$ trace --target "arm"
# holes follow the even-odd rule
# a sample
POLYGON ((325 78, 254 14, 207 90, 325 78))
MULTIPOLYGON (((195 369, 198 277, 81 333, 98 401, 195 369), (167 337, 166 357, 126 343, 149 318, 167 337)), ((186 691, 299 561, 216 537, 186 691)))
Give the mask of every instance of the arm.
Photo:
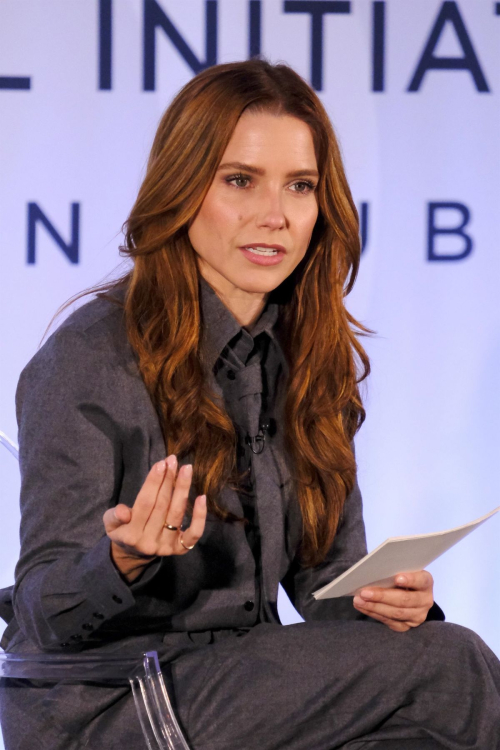
POLYGON ((324 562, 313 568, 303 568, 297 557, 283 580, 282 584, 295 607, 306 620, 368 619, 355 610, 352 603, 352 598, 344 597, 336 599, 315 600, 312 593, 338 576, 367 554, 365 530, 362 511, 362 500, 360 491, 356 480, 353 490, 346 499, 342 517, 336 536, 324 562))
POLYGON ((95 638, 99 629, 105 629, 115 617, 135 606, 134 592, 155 570, 148 571, 132 586, 127 585, 110 558, 110 539, 106 536, 102 520, 103 513, 118 502, 123 472, 122 437, 117 410, 124 407, 117 397, 114 373, 102 352, 94 350, 83 333, 62 328, 55 333, 35 356, 21 374, 16 395, 20 450, 21 490, 21 555, 17 566, 14 594, 14 610, 18 624, 27 636, 42 648, 67 648, 95 638))

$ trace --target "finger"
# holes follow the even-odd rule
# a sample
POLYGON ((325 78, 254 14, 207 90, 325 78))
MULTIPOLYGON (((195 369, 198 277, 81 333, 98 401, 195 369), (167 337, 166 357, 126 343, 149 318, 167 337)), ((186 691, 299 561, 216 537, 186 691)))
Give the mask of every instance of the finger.
POLYGON ((177 463, 177 457, 173 454, 166 459, 167 463, 167 470, 164 476, 164 479, 159 489, 156 501, 148 520, 144 529, 144 536, 156 541, 159 544, 166 521, 172 498, 173 489, 176 483, 177 463))
POLYGON ((189 491, 191 484, 193 470, 191 464, 186 464, 180 468, 177 477, 170 504, 165 522, 171 525, 180 527, 184 518, 188 501, 189 491))
POLYGON ((131 510, 129 507, 123 504, 118 504, 116 507, 108 509, 104 514, 103 518, 106 534, 113 532, 122 525, 129 523, 132 515, 131 510))
POLYGON ((156 502, 157 496, 165 475, 167 465, 165 459, 152 466, 137 496, 132 509, 131 531, 139 538, 142 533, 156 502))
POLYGON ((388 588, 375 587, 368 589, 363 589, 359 592, 358 596, 366 602, 374 603, 375 602, 382 603, 399 608, 414 608, 423 607, 427 605, 431 606, 432 602, 429 605, 429 593, 420 591, 411 590, 396 588, 388 588))
POLYGON ((380 620, 384 624, 390 629, 395 632, 403 633, 408 631, 413 627, 409 623, 405 623, 388 619, 380 620))
POLYGON ((427 571, 424 570, 415 572, 398 574, 395 578, 395 582, 396 586, 404 587, 409 589, 423 591, 433 588, 433 576, 427 571))
POLYGON ((356 609, 358 609, 361 613, 366 615, 373 619, 382 623, 388 627, 392 630, 396 632, 405 632, 409 630, 412 626, 408 623, 390 619, 382 615, 377 614, 366 611, 362 608, 355 605, 356 609))
POLYGON ((372 602, 365 602, 359 597, 355 597, 353 603, 356 608, 362 608, 364 612, 371 616, 376 615, 392 620, 410 623, 417 625, 425 621, 427 615, 428 609, 424 607, 406 608, 402 608, 394 607, 390 605, 372 602))
POLYGON ((176 539, 178 548, 176 551, 177 554, 184 554, 187 552, 186 547, 190 547, 196 544, 202 536, 205 528, 207 510, 206 495, 202 495, 197 497, 194 504, 192 518, 190 526, 183 532, 182 537, 179 534, 176 539), (180 543, 181 538, 185 547, 180 543))

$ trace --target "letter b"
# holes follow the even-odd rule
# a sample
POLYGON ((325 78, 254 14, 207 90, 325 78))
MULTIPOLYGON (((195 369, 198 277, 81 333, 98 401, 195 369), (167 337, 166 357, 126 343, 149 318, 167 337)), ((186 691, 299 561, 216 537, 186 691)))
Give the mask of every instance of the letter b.
POLYGON ((427 259, 430 261, 457 261, 462 260, 470 255, 473 249, 473 241, 470 235, 465 232, 465 227, 469 224, 471 216, 470 211, 466 205, 456 202, 432 202, 428 204, 428 238, 427 259), (440 235, 448 236, 455 235, 463 240, 463 248, 459 252, 449 253, 439 253, 436 247, 436 237, 440 235), (458 211, 461 216, 461 223, 453 226, 441 227, 436 226, 437 213, 441 211, 458 211))

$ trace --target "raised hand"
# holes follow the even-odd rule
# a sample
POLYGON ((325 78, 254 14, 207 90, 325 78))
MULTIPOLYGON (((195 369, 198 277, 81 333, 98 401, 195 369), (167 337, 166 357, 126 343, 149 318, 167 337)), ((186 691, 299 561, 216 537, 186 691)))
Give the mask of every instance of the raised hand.
POLYGON ((195 501, 190 526, 182 532, 181 526, 186 510, 192 475, 192 465, 183 465, 177 475, 177 460, 174 454, 165 460, 153 465, 132 507, 120 504, 104 512, 103 520, 107 536, 111 539, 111 556, 115 565, 128 582, 132 582, 154 558, 159 556, 184 555, 193 547, 203 534, 206 518, 206 495, 198 496, 195 501))
POLYGON ((395 576, 393 588, 385 588, 369 586, 362 589, 354 598, 353 603, 355 608, 361 612, 387 625, 391 630, 404 632, 423 623, 426 619, 428 612, 433 604, 433 579, 431 574, 425 570, 412 573, 405 573, 395 576))

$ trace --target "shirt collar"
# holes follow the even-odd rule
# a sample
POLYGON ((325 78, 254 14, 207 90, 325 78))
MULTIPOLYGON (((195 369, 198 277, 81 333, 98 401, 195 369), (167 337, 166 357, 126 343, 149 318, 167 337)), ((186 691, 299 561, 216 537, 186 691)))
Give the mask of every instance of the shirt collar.
POLYGON ((200 304, 202 319, 202 349, 204 360, 209 369, 212 370, 221 353, 231 340, 242 331, 253 338, 264 332, 268 333, 271 339, 276 340, 274 328, 278 320, 279 314, 279 304, 269 300, 266 306, 257 320, 249 331, 243 328, 206 280, 200 274, 200 304))

